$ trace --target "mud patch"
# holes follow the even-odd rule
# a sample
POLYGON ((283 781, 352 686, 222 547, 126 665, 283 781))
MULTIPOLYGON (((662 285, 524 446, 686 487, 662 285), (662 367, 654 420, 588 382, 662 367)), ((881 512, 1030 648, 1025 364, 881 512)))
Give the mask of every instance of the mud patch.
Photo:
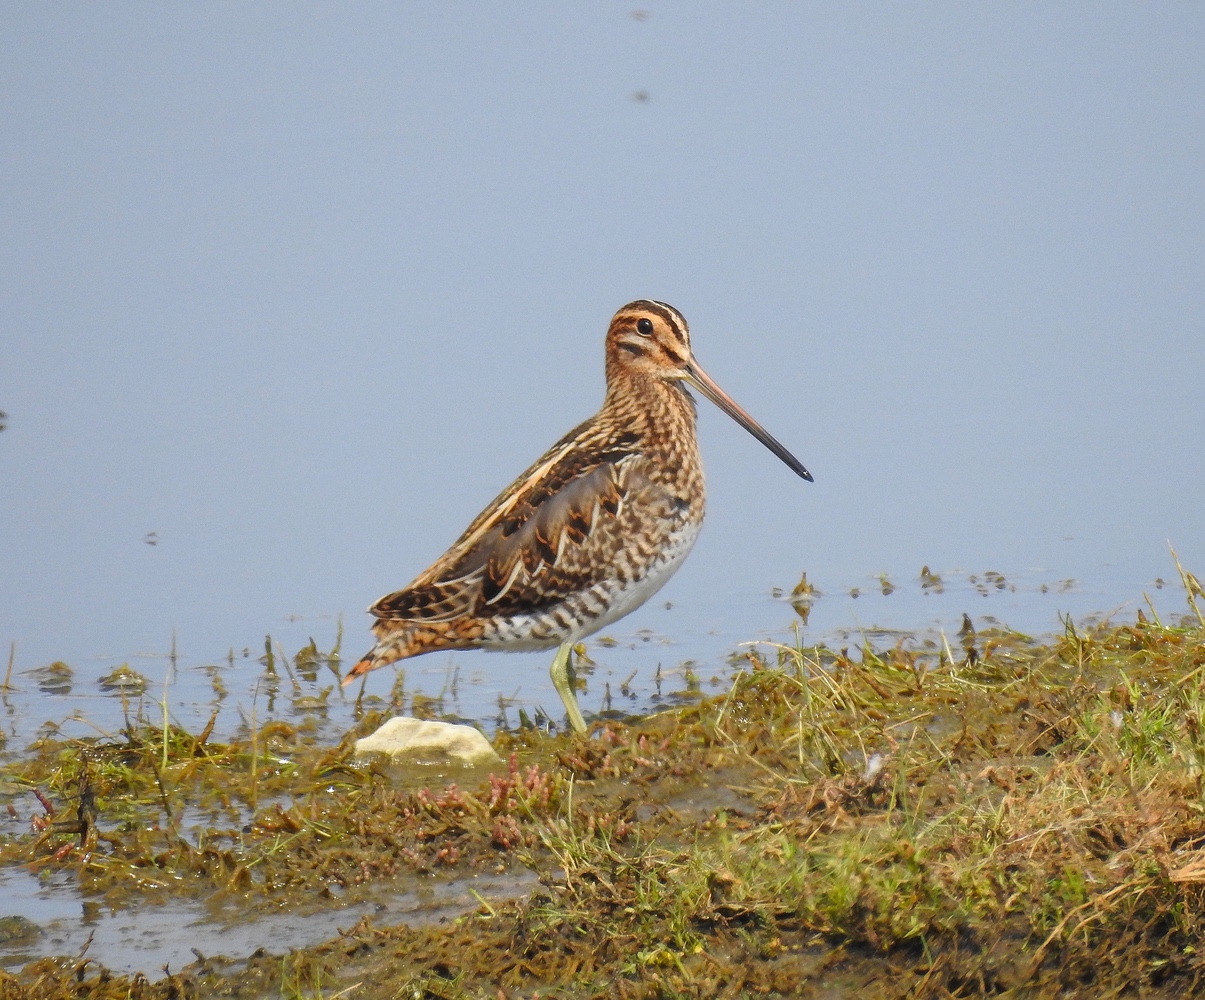
POLYGON ((506 762, 489 772, 406 778, 351 764, 351 743, 380 720, 368 716, 333 747, 303 728, 272 721, 224 742, 142 720, 115 738, 59 740, 51 733, 3 767, 3 797, 36 828, 0 842, 8 885, 48 887, 101 925, 162 912, 161 938, 172 946, 170 972, 100 959, 69 936, 55 946, 51 918, 38 936, 16 923, 9 955, 60 953, 0 974, 0 998, 233 997, 700 997, 757 995, 873 998, 1124 993, 1189 996, 1205 974, 1198 950, 1205 926, 1205 628, 1196 617, 1171 625, 1139 615, 1133 624, 1074 627, 1045 643, 999 629, 969 630, 956 645, 926 646, 900 636, 855 650, 768 644, 743 654, 743 667, 725 694, 640 721, 598 723, 587 739, 529 730, 497 733, 493 743, 506 762), (220 960, 199 947, 185 966, 175 938, 210 930, 226 943, 220 960), (319 926, 326 940, 281 938, 319 926))

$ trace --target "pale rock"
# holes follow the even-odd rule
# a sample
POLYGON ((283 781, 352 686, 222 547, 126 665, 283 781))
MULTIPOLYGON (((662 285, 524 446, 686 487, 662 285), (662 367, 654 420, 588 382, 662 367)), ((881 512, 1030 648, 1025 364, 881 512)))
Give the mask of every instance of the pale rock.
POLYGON ((375 733, 356 741, 354 756, 358 759, 380 754, 399 762, 412 763, 442 763, 451 760, 469 766, 493 763, 500 760, 489 741, 474 727, 406 717, 394 717, 385 722, 375 733))

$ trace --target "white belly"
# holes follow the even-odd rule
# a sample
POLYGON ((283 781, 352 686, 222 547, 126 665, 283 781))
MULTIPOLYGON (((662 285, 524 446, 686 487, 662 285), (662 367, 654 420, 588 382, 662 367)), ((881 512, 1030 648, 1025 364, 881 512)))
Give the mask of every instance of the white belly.
POLYGON ((684 562, 698 537, 701 523, 696 522, 678 537, 675 545, 663 552, 662 558, 652 564, 644 578, 625 588, 616 587, 608 609, 600 618, 585 624, 570 637, 574 642, 593 634, 629 614, 641 606, 662 588, 684 562))
POLYGON ((648 566, 643 576, 624 585, 617 581, 604 581, 568 598, 558 606, 527 615, 518 615, 502 620, 495 620, 479 641, 480 646, 516 651, 548 649, 566 642, 578 642, 631 613, 657 593, 681 565, 693 547, 701 528, 701 522, 686 523, 648 566))

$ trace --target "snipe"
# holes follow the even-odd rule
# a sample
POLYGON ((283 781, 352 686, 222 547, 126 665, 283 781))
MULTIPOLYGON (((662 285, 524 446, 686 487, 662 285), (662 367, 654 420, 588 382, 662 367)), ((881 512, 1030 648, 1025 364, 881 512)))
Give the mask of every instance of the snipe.
POLYGON ((708 377, 693 358, 686 321, 676 309, 657 301, 639 300, 622 307, 612 320, 606 338, 606 395, 600 411, 566 435, 485 508, 447 553, 404 589, 381 598, 369 610, 375 617, 376 645, 352 669, 342 683, 397 660, 441 649, 487 648, 522 651, 558 647, 550 672, 575 731, 587 730, 575 697, 570 655, 573 644, 638 608, 675 573, 695 542, 704 518, 705 488, 697 442, 695 402, 685 387, 694 387, 742 425, 804 480, 813 480, 806 468, 708 377))

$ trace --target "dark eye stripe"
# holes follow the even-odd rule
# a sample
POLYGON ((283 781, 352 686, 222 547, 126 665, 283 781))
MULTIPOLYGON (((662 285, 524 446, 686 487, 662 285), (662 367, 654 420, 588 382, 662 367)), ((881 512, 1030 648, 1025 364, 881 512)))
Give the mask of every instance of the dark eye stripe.
POLYGON ((645 300, 648 307, 664 319, 679 342, 683 345, 687 344, 686 321, 677 310, 665 303, 654 300, 645 300))
POLYGON ((680 367, 686 363, 686 359, 678 356, 675 352, 662 347, 661 351, 662 355, 666 358, 675 366, 680 367))
MULTIPOLYGON (((673 336, 683 348, 689 351, 689 328, 683 316, 672 306, 656 300, 640 299, 627 304, 614 318, 613 324, 626 325, 635 322, 635 331, 649 336, 638 329, 642 319, 648 320, 646 315, 642 317, 641 313, 650 313, 662 319, 672 332, 673 336)), ((634 329, 630 325, 627 329, 634 329)))

